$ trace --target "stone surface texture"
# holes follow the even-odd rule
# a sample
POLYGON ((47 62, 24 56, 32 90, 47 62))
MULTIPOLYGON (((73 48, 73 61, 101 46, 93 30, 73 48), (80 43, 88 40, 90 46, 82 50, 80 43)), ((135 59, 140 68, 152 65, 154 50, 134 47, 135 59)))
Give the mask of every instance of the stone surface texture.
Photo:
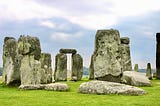
POLYGON ((121 40, 121 53, 122 53, 121 57, 122 65, 122 69, 123 71, 127 71, 132 70, 131 58, 130 53, 130 47, 129 42, 130 42, 128 37, 122 37, 121 40))
POLYGON ((147 79, 152 79, 152 78, 151 65, 150 63, 147 63, 146 76, 149 78, 147 79))
POLYGON ((124 72, 123 73, 123 77, 122 78, 123 82, 129 85, 136 86, 152 86, 151 82, 145 75, 145 74, 139 72, 133 71, 126 71, 124 72))
POLYGON ((66 53, 64 54, 68 53, 75 54, 77 53, 76 49, 60 49, 59 52, 62 53, 66 53))
POLYGON ((81 93, 88 94, 104 94, 102 95, 109 94, 115 94, 130 95, 143 95, 147 93, 142 89, 137 87, 135 87, 123 84, 111 82, 103 81, 89 81, 91 82, 86 82, 81 84, 79 88, 79 92, 81 93))
POLYGON ((56 60, 54 61, 56 61, 55 65, 55 69, 54 76, 55 81, 66 81, 67 79, 67 55, 63 53, 58 54, 56 56, 56 60))
POLYGON ((156 78, 159 79, 160 79, 160 33, 156 33, 156 78))
POLYGON ((68 91, 69 89, 68 85, 67 84, 57 83, 53 83, 49 84, 46 84, 45 86, 45 90, 58 91, 68 91))
POLYGON ((134 71, 138 72, 139 70, 138 64, 135 64, 134 69, 134 71))
POLYGON ((94 56, 93 61, 93 65, 94 75, 95 79, 102 80, 110 81, 115 82, 120 82, 121 77, 122 73, 121 60, 121 45, 119 32, 120 31, 111 29, 112 30, 98 30, 96 34, 95 45, 94 56))
POLYGON ((81 80, 83 73, 83 61, 82 57, 78 54, 72 54, 72 69, 71 76, 71 80, 77 81, 78 79, 78 81, 81 80))
POLYGON ((11 37, 5 37, 4 41, 3 50, 3 76, 2 74, 3 82, 7 85, 16 84, 20 83, 20 74, 19 67, 20 67, 18 54, 17 49, 18 51, 17 40, 16 42, 15 38, 11 37))

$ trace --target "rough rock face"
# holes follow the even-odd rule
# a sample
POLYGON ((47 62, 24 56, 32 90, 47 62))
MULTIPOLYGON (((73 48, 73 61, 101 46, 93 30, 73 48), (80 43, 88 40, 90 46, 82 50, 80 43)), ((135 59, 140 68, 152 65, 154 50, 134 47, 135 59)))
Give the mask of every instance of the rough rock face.
POLYGON ((54 77, 55 81, 66 81, 67 79, 67 55, 62 53, 58 54, 57 53, 56 58, 55 68, 54 77))
POLYGON ((91 61, 89 69, 89 79, 92 80, 94 79, 94 68, 93 63, 94 59, 93 61, 94 57, 94 55, 91 56, 91 61))
POLYGON ((52 74, 51 61, 51 54, 47 53, 42 53, 41 56, 40 60, 41 64, 41 69, 42 67, 41 74, 41 83, 47 84, 45 83, 51 83, 52 81, 52 74))
POLYGON ((14 84, 18 84, 20 83, 20 79, 19 64, 19 59, 17 49, 18 51, 17 46, 17 40, 16 42, 15 38, 11 37, 5 37, 4 41, 3 50, 3 82, 7 85, 14 84))
POLYGON ((157 33, 156 36, 156 78, 159 79, 160 79, 160 33, 157 33))
POLYGON ((134 71, 138 72, 139 68, 138 69, 138 64, 135 64, 134 69, 134 71))
POLYGON ((122 75, 121 58, 121 53, 120 36, 118 30, 114 30, 113 29, 109 30, 98 30, 96 35, 95 44, 95 50, 93 55, 94 55, 93 61, 93 65, 94 75, 95 79, 102 80, 104 80, 114 82, 120 82, 120 80, 122 75))
POLYGON ((121 57, 122 65, 122 69, 123 71, 127 71, 132 70, 131 59, 130 53, 130 49, 129 42, 130 42, 128 37, 122 37, 121 40, 121 50, 122 56, 121 57))
POLYGON ((123 84, 110 82, 104 81, 89 81, 91 82, 86 82, 81 84, 79 88, 79 92, 81 93, 90 94, 116 94, 131 95, 143 95, 147 93, 142 89, 135 87, 123 84))
POLYGON ((39 60, 41 55, 41 51, 39 39, 36 37, 24 36, 20 36, 19 40, 18 41, 18 51, 21 56, 20 68, 21 78, 21 84, 23 85, 27 85, 34 84, 32 85, 40 84, 41 80, 41 64, 39 60))
POLYGON ((31 84, 32 85, 20 85, 19 88, 21 90, 41 90, 45 88, 45 85, 39 84, 35 85, 31 84))
POLYGON ((46 90, 57 91, 68 91, 69 89, 68 85, 67 84, 57 83, 53 83, 49 84, 46 84, 44 89, 46 90))
POLYGON ((145 74, 139 72, 133 71, 127 71, 123 72, 123 77, 122 78, 123 82, 129 85, 136 86, 152 86, 151 82, 150 81, 145 75, 145 74))
POLYGON ((152 79, 152 74, 151 69, 151 65, 152 64, 148 63, 147 64, 146 77, 147 75, 148 79, 152 79))
POLYGON ((72 54, 72 69, 71 76, 71 80, 78 81, 76 80, 81 80, 83 73, 83 61, 82 57, 78 54, 72 54))
POLYGON ((60 49, 59 52, 62 53, 66 53, 64 54, 68 53, 75 54, 78 52, 74 49, 60 49))

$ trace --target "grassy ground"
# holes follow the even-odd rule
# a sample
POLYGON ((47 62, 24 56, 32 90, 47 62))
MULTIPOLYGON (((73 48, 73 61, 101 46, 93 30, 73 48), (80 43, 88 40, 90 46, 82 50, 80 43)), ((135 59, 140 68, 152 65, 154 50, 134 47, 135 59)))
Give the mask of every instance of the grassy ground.
POLYGON ((66 82, 69 86, 70 87, 70 91, 68 92, 58 92, 52 91, 38 90, 22 91, 18 90, 18 87, 9 87, 5 86, 2 84, 0 84, 0 106, 160 106, 160 80, 152 80, 153 86, 154 87, 141 87, 144 89, 148 92, 146 95, 142 96, 135 96, 115 95, 95 95, 81 94, 77 92, 77 90, 80 84, 83 82, 88 81, 86 80, 82 80, 84 81, 76 82, 66 82))

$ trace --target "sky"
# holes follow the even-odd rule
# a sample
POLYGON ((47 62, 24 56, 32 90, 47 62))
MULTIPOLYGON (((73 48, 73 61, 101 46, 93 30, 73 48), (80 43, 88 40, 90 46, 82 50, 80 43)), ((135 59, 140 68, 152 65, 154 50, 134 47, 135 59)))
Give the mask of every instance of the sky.
MULTIPOLYGON (((52 63, 54 68, 55 60, 55 56, 59 51, 60 48, 75 48, 79 54, 83 57, 84 62, 84 66, 89 67, 90 62, 90 58, 93 53, 94 49, 94 43, 96 31, 102 29, 115 29, 119 30, 121 37, 125 36, 130 38, 131 58, 132 62, 132 66, 137 63, 140 68, 147 68, 147 63, 151 63, 153 69, 155 68, 156 54, 156 33, 160 31, 160 0, 97 0, 36 0, 0 0, 0 56, 2 57, 3 50, 4 36, 10 36, 14 37, 18 39, 20 35, 26 35, 35 36, 39 37, 41 44, 42 52, 47 52, 52 54, 52 63)), ((3 62, 1 57, 0 59, 0 67, 2 67, 3 62)))

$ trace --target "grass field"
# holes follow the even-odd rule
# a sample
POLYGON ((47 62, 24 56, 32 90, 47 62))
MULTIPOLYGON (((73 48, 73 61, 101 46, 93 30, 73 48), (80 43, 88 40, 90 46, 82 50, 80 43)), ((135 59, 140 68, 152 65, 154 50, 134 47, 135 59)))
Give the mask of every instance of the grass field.
POLYGON ((77 90, 79 86, 82 82, 86 82, 88 80, 82 80, 84 81, 74 82, 70 82, 72 81, 66 82, 69 85, 70 89, 68 92, 57 92, 53 91, 37 90, 32 90, 22 91, 18 90, 18 87, 9 87, 5 86, 2 84, 0 84, 0 106, 160 106, 160 80, 152 80, 153 86, 154 87, 140 87, 147 91, 147 94, 142 96, 136 96, 116 95, 97 95, 81 94, 77 92, 79 90, 77 90))

